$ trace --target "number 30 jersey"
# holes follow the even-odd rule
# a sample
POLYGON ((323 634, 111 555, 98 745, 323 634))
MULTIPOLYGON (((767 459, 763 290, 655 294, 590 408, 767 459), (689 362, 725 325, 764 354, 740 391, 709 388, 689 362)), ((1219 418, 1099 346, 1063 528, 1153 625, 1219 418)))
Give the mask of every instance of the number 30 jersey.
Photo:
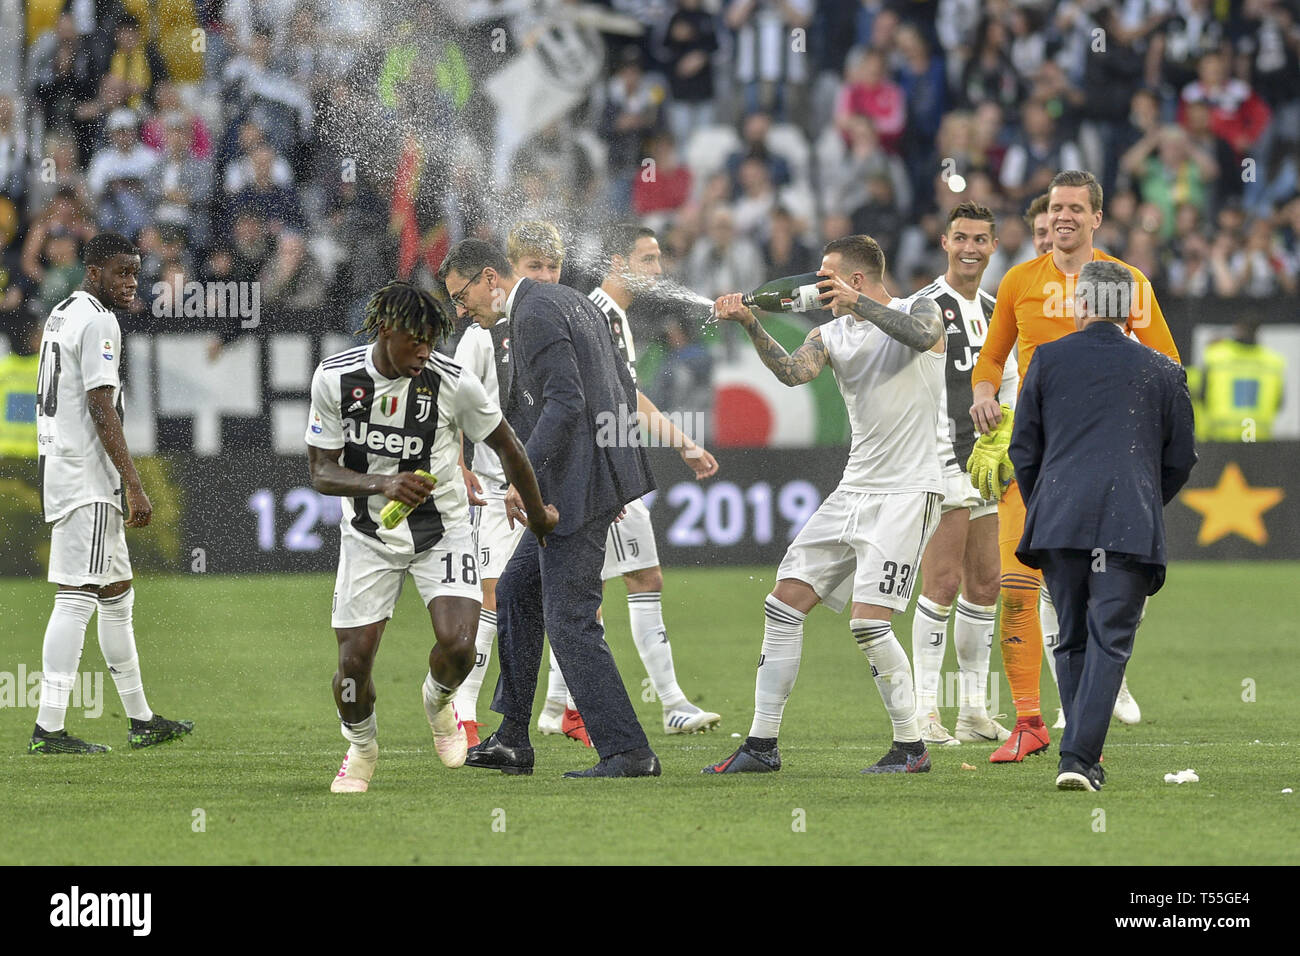
POLYGON ((386 529, 380 522, 380 512, 389 500, 383 493, 343 499, 342 534, 362 537, 403 554, 420 553, 434 547, 456 522, 468 522, 468 498, 459 468, 460 429, 474 442, 482 442, 502 421, 502 412, 473 374, 465 374, 459 364, 434 351, 419 376, 388 379, 373 365, 373 345, 354 348, 324 359, 316 369, 312 384, 312 402, 305 439, 308 445, 341 452, 341 466, 363 474, 390 475, 422 469, 438 478, 434 494, 394 529, 386 529))
POLYGON ((40 349, 37 404, 38 472, 45 521, 52 522, 83 505, 103 501, 123 512, 122 481, 99 437, 89 410, 88 391, 110 386, 112 403, 120 417, 124 414, 120 379, 121 333, 115 314, 90 293, 78 290, 56 305, 45 323, 40 349))

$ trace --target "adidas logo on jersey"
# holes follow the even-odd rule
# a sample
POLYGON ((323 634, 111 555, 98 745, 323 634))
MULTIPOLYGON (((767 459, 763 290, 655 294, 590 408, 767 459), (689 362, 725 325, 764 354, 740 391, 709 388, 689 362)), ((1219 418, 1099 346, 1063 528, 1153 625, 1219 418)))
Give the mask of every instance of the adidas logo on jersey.
POLYGON ((425 443, 423 438, 417 435, 406 435, 364 422, 358 422, 353 419, 344 419, 344 437, 348 443, 361 445, 370 450, 404 458, 416 457, 423 452, 425 443))
POLYGON ((954 322, 949 322, 946 328, 946 334, 950 335, 954 334, 958 334, 960 331, 954 322))
POLYGON ((363 402, 359 401, 355 401, 347 408, 347 413, 351 413, 358 410, 363 407, 363 402))

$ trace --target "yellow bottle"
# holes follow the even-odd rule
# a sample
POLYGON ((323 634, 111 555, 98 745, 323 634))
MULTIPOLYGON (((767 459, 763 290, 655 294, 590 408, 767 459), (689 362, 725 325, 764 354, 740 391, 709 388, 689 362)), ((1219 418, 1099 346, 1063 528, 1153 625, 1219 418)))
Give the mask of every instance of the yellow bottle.
MULTIPOLYGON (((393 499, 381 511, 381 522, 386 529, 393 530, 406 519, 415 506, 410 505, 393 499)), ((426 471, 417 469, 414 474, 424 477, 437 484, 437 478, 426 471)))

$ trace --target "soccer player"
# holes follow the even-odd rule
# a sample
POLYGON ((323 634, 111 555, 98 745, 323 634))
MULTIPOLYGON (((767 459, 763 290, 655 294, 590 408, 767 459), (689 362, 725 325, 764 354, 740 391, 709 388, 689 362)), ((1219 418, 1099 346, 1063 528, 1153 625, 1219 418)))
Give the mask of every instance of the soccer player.
MULTIPOLYGON (((1040 591, 1038 610, 1042 630, 1043 644, 1049 671, 1059 690, 1059 682, 1054 663, 1054 652, 1059 640, 1059 626, 1055 608, 1048 590, 1045 586, 1040 591)), ((1049 195, 1045 193, 1035 198, 1026 211, 1024 221, 1030 230, 1037 253, 1041 256, 1052 251, 1052 240, 1048 222, 1048 205, 1049 195)), ((1139 706, 1129 690, 1125 676, 1114 707, 1113 715, 1124 723, 1135 724, 1140 723, 1141 713, 1139 706)), ((1051 729, 1063 730, 1066 725, 1064 710, 1058 707, 1056 719, 1051 729)), ((999 401, 1015 406, 1003 392, 999 401)), ((1012 367, 1014 357, 1009 355, 1008 368, 1012 367)))
POLYGON ((784 707, 798 674, 805 617, 821 601, 838 613, 852 600, 851 632, 868 661, 893 726, 893 745, 866 773, 925 773, 932 765, 917 724, 911 669, 891 625, 892 614, 906 609, 924 548, 938 522, 943 484, 935 444, 936 415, 943 386, 945 337, 938 307, 928 298, 893 300, 883 286, 884 256, 874 239, 861 235, 835 239, 823 248, 821 296, 836 318, 812 330, 792 355, 772 339, 737 293, 720 297, 714 305, 718 318, 739 322, 752 339, 763 363, 787 386, 810 382, 829 364, 847 406, 851 429, 851 450, 842 481, 800 531, 779 566, 776 586, 765 600, 765 629, 756 682, 754 718, 747 738, 732 756, 703 770, 707 773, 769 772, 781 769, 777 739, 784 707))
POLYGON ((457 478, 460 432, 491 447, 526 504, 528 527, 541 539, 556 526, 556 510, 543 504, 532 467, 496 402, 475 377, 433 350, 438 340, 451 332, 451 318, 426 291, 395 280, 371 296, 362 327, 375 341, 325 358, 314 372, 307 440, 313 489, 323 494, 343 496, 340 553, 332 613, 340 660, 332 687, 348 751, 330 790, 334 792, 365 792, 373 775, 378 755, 372 670, 378 644, 409 571, 429 612, 436 640, 423 686, 423 701, 439 758, 448 768, 463 766, 468 745, 452 699, 455 691, 474 663, 474 638, 482 596, 464 486, 457 478), (390 529, 382 523, 381 511, 391 500, 413 507, 405 521, 390 529), (434 474, 437 484, 414 473, 418 469, 434 474))
MULTIPOLYGON (((1102 222, 1102 189, 1094 176, 1087 171, 1069 170, 1058 173, 1050 184, 1047 215, 1052 244, 1051 252, 1011 268, 1001 281, 986 341, 972 374, 972 419, 981 435, 999 428, 1003 415, 996 393, 1011 346, 1018 341, 1018 361, 1022 383, 1037 346, 1074 332, 1072 308, 1075 277, 1086 262, 1097 260, 1121 261, 1092 247, 1093 235, 1102 222)), ((1000 645, 1018 719, 1009 739, 990 756, 991 763, 1016 762, 1048 748, 1051 739, 1041 717, 1039 687, 1043 647, 1037 604, 1042 582, 1041 573, 1022 564, 1014 554, 1023 531, 1025 509, 1017 484, 1012 480, 999 503, 999 546, 1002 555, 1000 645)), ((1128 324, 1140 341, 1178 362, 1178 352, 1148 280, 1140 271, 1126 264, 1138 284, 1128 324)))
MULTIPOLYGON (((948 271, 915 295, 935 300, 945 323, 946 352, 944 396, 940 406, 938 444, 944 484, 943 514, 921 560, 922 588, 912 625, 914 683, 922 741, 929 745, 957 745, 963 742, 1006 740, 1011 733, 988 714, 986 692, 999 582, 997 502, 980 497, 964 471, 976 436, 971 425, 961 426, 949 410, 967 410, 971 401, 970 371, 983 346, 994 304, 994 298, 979 287, 997 242, 995 216, 989 208, 973 202, 963 202, 951 210, 941 244, 948 257, 948 271), (957 606, 954 639, 959 669, 959 709, 955 737, 939 722, 938 705, 940 675, 954 602, 957 606)), ((1000 391, 1007 401, 1014 402, 1016 374, 1014 359, 1008 360, 1000 391)))
POLYGON ((83 253, 86 272, 83 286, 54 307, 44 326, 39 355, 37 410, 40 484, 45 521, 53 523, 48 580, 59 585, 43 642, 40 705, 28 752, 35 754, 86 754, 107 752, 111 748, 70 736, 63 726, 90 618, 98 611, 98 640, 129 721, 126 739, 136 750, 176 739, 193 731, 193 721, 171 721, 152 711, 145 696, 132 625, 134 596, 131 567, 124 529, 148 526, 153 511, 129 452, 122 430, 123 404, 120 376, 121 336, 114 309, 128 309, 135 296, 142 259, 131 241, 110 232, 90 238, 83 253))

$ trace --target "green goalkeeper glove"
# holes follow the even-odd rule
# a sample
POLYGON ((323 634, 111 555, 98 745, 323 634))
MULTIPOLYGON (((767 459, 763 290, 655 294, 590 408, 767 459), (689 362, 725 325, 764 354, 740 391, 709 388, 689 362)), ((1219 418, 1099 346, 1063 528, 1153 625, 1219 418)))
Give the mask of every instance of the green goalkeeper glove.
POLYGON ((984 499, 1000 500, 1004 487, 1014 478, 1014 470, 1008 455, 1013 425, 1012 409, 1003 403, 1001 421, 994 430, 978 438, 967 463, 967 469, 973 486, 984 499))

